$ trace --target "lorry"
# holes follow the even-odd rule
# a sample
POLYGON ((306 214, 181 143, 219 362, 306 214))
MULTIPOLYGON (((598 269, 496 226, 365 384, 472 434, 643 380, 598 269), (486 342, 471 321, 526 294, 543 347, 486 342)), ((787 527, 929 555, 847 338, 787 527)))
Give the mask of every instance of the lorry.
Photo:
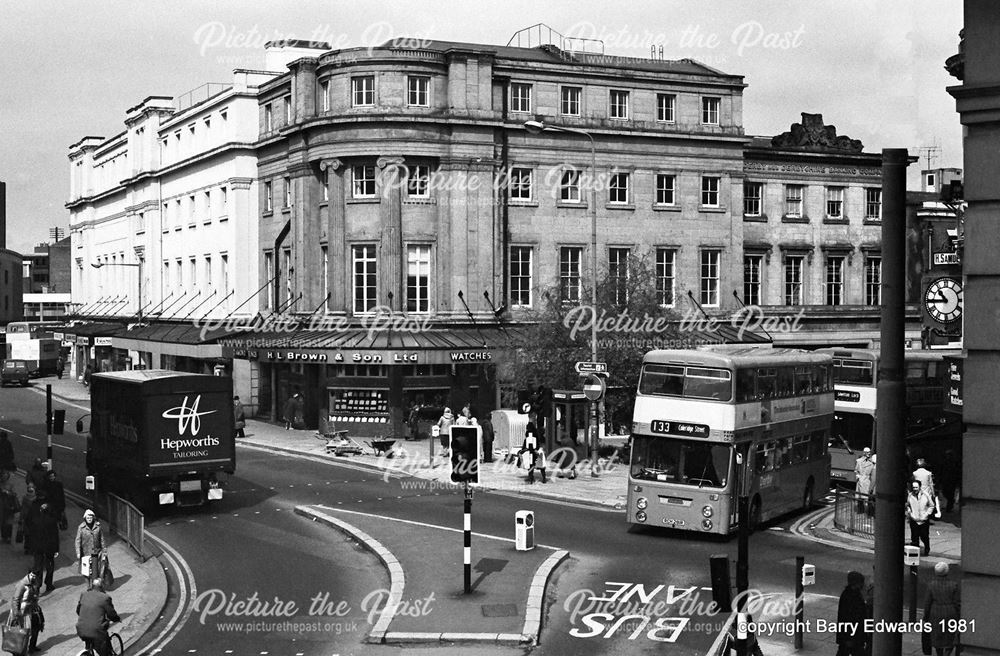
POLYGON ((225 478, 235 472, 235 440, 232 378, 163 370, 132 370, 94 374, 91 379, 91 421, 87 452, 87 469, 98 489, 115 493, 143 509, 170 506, 196 506, 222 498, 225 478))

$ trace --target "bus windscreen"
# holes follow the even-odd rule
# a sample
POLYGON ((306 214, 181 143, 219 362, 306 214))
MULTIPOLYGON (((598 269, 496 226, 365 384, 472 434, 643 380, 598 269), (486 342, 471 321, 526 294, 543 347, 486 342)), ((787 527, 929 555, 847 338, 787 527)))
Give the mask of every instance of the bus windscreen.
POLYGON ((874 363, 871 361, 852 359, 834 359, 833 364, 833 376, 835 384, 874 385, 874 363))
POLYGON ((698 486, 725 487, 728 479, 732 449, 730 445, 702 441, 646 436, 633 436, 631 473, 633 478, 698 486))
POLYGON ((728 401, 732 400, 732 374, 729 370, 713 368, 649 363, 643 366, 639 383, 639 394, 728 401))
POLYGON ((874 429, 874 417, 865 414, 845 412, 835 414, 831 427, 829 447, 834 448, 840 448, 859 453, 866 447, 873 447, 872 440, 874 429))

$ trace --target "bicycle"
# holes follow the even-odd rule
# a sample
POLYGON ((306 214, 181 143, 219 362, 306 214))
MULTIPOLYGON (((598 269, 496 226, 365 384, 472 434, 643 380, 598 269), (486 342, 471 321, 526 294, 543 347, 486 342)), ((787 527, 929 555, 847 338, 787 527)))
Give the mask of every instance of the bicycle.
MULTIPOLYGON (((111 656, 124 656, 124 646, 121 636, 117 633, 109 633, 109 642, 111 649, 111 656)), ((99 656, 94 649, 92 641, 88 639, 84 641, 85 648, 76 656, 99 656)))

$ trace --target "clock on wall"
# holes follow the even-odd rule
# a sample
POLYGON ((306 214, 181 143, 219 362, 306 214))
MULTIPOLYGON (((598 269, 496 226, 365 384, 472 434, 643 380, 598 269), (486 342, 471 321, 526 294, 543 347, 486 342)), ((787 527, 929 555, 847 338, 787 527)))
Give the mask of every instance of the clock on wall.
POLYGON ((963 301, 963 289, 961 283, 957 280, 945 277, 936 279, 930 283, 926 291, 924 300, 926 309, 929 316, 936 321, 942 323, 949 323, 957 320, 961 317, 963 301))

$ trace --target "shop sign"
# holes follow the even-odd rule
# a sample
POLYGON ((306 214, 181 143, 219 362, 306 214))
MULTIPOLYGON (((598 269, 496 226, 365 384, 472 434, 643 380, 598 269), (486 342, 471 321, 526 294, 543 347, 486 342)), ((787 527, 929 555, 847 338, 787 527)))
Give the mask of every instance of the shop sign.
POLYGON ((421 351, 372 350, 350 351, 341 351, 314 349, 297 350, 293 349, 261 349, 233 348, 233 357, 268 362, 376 364, 417 364, 474 363, 493 362, 492 352, 485 350, 463 351, 447 351, 441 350, 421 351))
POLYGON ((66 339, 64 333, 59 332, 55 332, 54 331, 53 336, 54 339, 62 340, 66 339))
POLYGON ((963 397, 963 386, 964 364, 962 358, 946 357, 945 360, 946 365, 945 406, 945 410, 957 413, 962 413, 964 404, 963 397))
POLYGON ((94 337, 94 346, 112 346, 112 337, 94 337))
POLYGON ((935 266, 942 265, 956 265, 960 264, 960 261, 958 253, 952 252, 935 252, 933 255, 933 262, 935 266))
POLYGON ((315 352, 284 350, 271 350, 269 351, 261 351, 259 359, 271 361, 310 362, 327 362, 327 353, 315 352))
POLYGON ((483 350, 481 351, 454 351, 450 353, 450 357, 451 361, 456 362, 491 361, 493 355, 488 351, 483 350))
POLYGON ((89 344, 89 338, 85 336, 78 336, 76 339, 76 344, 82 346, 88 346, 89 344))

